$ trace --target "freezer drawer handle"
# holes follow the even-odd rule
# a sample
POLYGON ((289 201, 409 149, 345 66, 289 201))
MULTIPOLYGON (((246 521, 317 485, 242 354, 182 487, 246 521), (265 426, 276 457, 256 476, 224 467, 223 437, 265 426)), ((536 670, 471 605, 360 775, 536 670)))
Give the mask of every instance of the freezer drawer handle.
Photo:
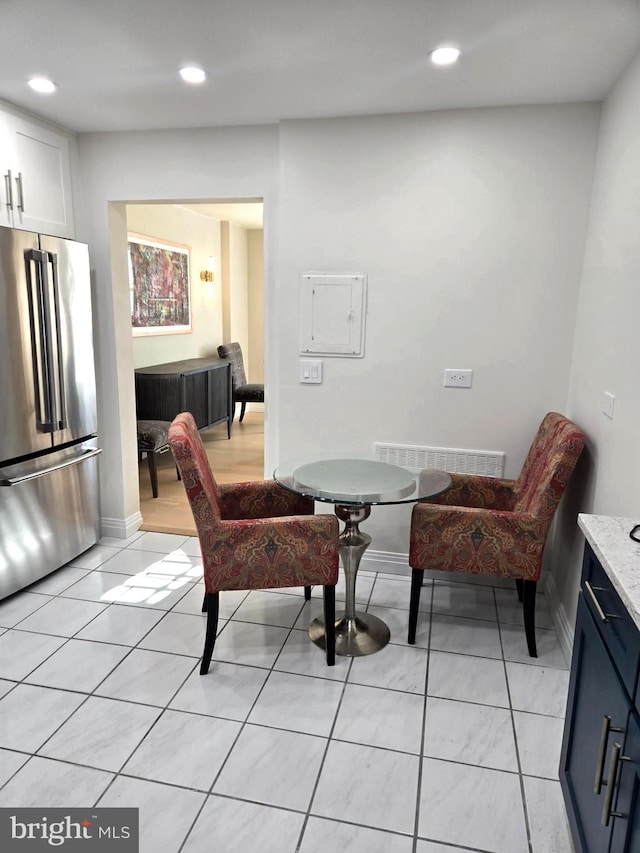
POLYGON ((98 448, 87 451, 80 456, 75 457, 64 462, 50 467, 46 469, 28 474, 21 477, 0 479, 0 486, 15 486, 47 475, 53 472, 66 468, 85 461, 102 453, 102 449, 98 448))

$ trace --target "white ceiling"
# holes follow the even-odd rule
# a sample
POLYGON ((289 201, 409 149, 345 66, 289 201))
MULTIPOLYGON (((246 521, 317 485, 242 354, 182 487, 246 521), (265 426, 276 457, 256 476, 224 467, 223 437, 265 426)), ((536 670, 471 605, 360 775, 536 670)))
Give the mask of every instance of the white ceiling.
POLYGON ((288 119, 356 115, 481 106, 601 100, 640 47, 640 0, 301 0, 0 0, 0 97, 75 131, 108 131, 270 123, 288 119), (457 43, 465 53, 455 68, 435 68, 427 59, 428 51, 442 42, 457 43), (186 86, 176 74, 184 63, 200 64, 210 76, 201 87, 186 86), (32 75, 48 75, 60 88, 49 97, 33 94, 25 84, 32 75))
POLYGON ((259 202, 231 202, 182 204, 178 205, 200 215, 211 217, 218 221, 228 221, 247 229, 261 229, 263 225, 263 204, 259 202))

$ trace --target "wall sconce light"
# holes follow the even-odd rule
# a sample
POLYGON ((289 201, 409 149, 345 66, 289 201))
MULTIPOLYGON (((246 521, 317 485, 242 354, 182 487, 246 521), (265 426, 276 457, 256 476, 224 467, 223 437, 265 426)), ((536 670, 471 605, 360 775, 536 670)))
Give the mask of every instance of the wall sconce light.
POLYGON ((214 257, 209 255, 208 269, 204 270, 201 270, 200 275, 201 281, 206 282, 214 282, 214 257))

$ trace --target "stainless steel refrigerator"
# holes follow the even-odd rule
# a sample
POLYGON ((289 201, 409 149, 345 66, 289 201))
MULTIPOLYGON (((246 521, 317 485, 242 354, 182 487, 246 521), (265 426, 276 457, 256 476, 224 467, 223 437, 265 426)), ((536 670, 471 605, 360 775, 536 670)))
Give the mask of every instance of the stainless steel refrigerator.
POLYGON ((93 545, 99 537, 98 444, 88 248, 84 243, 0 227, 0 599, 51 573, 93 545))

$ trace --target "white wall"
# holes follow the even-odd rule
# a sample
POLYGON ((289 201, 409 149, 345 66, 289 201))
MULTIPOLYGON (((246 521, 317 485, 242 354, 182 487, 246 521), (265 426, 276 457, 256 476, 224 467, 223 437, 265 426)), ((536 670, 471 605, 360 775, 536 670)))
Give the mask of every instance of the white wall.
MULTIPOLYGON (((90 134, 79 137, 81 217, 77 224, 78 238, 89 242, 95 293, 96 356, 97 361, 99 432, 104 450, 101 466, 101 507, 104 535, 123 535, 134 531, 140 523, 135 432, 135 399, 133 381, 133 354, 129 313, 126 256, 119 249, 126 240, 125 202, 139 201, 220 201, 230 199, 265 200, 265 209, 277 210, 278 128, 261 127, 182 131, 90 134)), ((277 244, 277 217, 273 217, 265 227, 266 276, 272 275, 273 246, 277 244)))
MULTIPOLYGON (((579 510, 640 520, 640 235, 640 54, 606 100, 603 110, 592 205, 577 314, 568 410, 571 416, 586 431, 588 442, 580 472, 580 485, 585 498, 579 510), (611 421, 600 412, 604 390, 615 395, 614 417, 611 421)), ((569 622, 574 619, 584 540, 571 525, 572 519, 563 514, 554 571, 557 588, 569 622)))
MULTIPOLYGON (((451 111, 400 116, 284 123, 281 128, 280 243, 277 302, 280 334, 266 346, 269 353, 277 349, 280 364, 279 453, 293 455, 342 450, 370 456, 374 440, 507 451, 506 476, 516 476, 542 415, 566 407, 575 317, 600 113, 597 105, 574 105, 451 111), (318 387, 298 384, 298 282, 303 271, 362 272, 368 274, 368 306, 364 359, 324 358, 324 383, 318 387), (442 388, 444 367, 474 369, 472 390, 442 388)), ((367 524, 377 550, 407 553, 410 506, 403 509, 375 508, 367 524)))
MULTIPOLYGON (((369 456, 374 440, 505 450, 508 476, 516 474, 539 421, 547 410, 566 408, 573 333, 599 117, 598 106, 584 105, 472 110, 368 118, 284 123, 280 128, 243 128, 203 131, 87 135, 79 139, 86 205, 83 235, 91 245, 100 308, 115 328, 128 323, 125 300, 111 291, 108 210, 117 221, 118 201, 265 198, 266 383, 268 390, 265 471, 271 471, 282 457, 320 451, 350 450, 369 456), (298 385, 298 302, 300 273, 310 270, 366 272, 369 282, 367 333, 364 359, 325 359, 325 381, 320 387, 298 385), (474 387, 468 392, 441 388, 444 367, 473 367, 474 387)), ((138 500, 117 479, 131 480, 135 466, 133 447, 134 411, 131 350, 104 334, 99 337, 100 365, 106 379, 101 388, 101 432, 108 436, 104 467, 115 467, 103 488, 103 515, 134 517, 138 500)), ((367 525, 376 550, 407 553, 409 506, 399 509, 375 508, 367 525)))
POLYGON ((133 338, 133 353, 134 367, 140 367, 194 357, 217 356, 217 346, 222 342, 222 322, 220 284, 201 282, 200 271, 207 268, 209 256, 220 259, 220 225, 218 221, 181 206, 168 204, 138 205, 127 205, 127 224, 130 232, 162 242, 176 243, 188 247, 190 256, 191 304, 191 333, 153 335, 133 338))

